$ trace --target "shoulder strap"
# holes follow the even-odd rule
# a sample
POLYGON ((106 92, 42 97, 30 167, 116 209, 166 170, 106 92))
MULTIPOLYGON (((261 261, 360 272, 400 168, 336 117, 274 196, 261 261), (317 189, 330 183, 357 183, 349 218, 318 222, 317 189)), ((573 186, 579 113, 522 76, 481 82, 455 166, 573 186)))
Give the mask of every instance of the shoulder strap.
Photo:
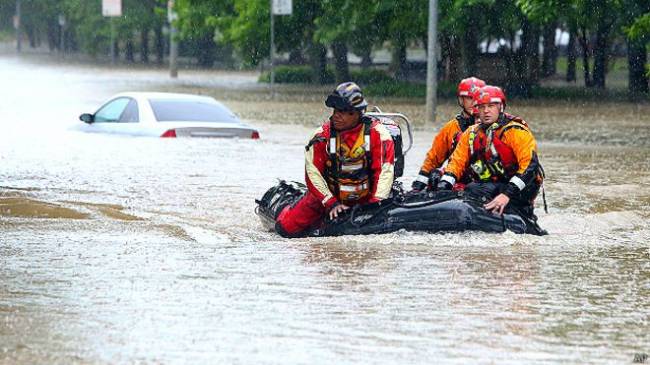
POLYGON ((461 130, 463 132, 469 127, 474 124, 475 120, 473 116, 466 118, 461 114, 457 114, 455 118, 458 122, 461 130))
POLYGON ((511 129, 517 129, 529 132, 530 134, 530 131, 526 126, 525 124, 522 124, 517 121, 514 120, 504 126, 499 133, 499 139, 503 139, 502 138, 505 132, 511 129))
POLYGON ((305 150, 308 151, 313 145, 317 143, 326 142, 327 140, 327 139, 320 135, 317 135, 312 138, 305 147, 305 150))

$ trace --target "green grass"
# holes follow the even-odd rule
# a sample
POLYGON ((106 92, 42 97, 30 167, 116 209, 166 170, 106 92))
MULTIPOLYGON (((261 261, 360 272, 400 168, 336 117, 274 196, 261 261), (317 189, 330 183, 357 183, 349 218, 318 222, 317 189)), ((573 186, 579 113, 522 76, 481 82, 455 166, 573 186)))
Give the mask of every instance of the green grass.
MULTIPOLYGON (((618 58, 610 62, 610 70, 607 76, 606 85, 606 90, 601 90, 584 87, 581 58, 577 60, 576 71, 577 81, 573 83, 564 82, 567 66, 566 56, 558 58, 556 75, 541 81, 540 85, 532 89, 532 98, 555 100, 598 100, 603 98, 607 100, 622 101, 631 100, 627 92, 627 58, 618 58)), ((426 95, 426 84, 396 80, 384 70, 378 69, 362 70, 354 69, 350 71, 351 80, 357 82, 363 89, 365 94, 372 97, 391 97, 411 99, 424 99, 426 95)), ((311 84, 312 72, 310 66, 284 66, 276 67, 276 82, 291 84, 311 84)), ((438 85, 438 97, 451 99, 455 97, 456 84, 442 81, 438 85)), ((334 68, 328 65, 326 77, 328 84, 335 84, 334 68)), ((269 82, 270 76, 266 71, 259 78, 259 82, 269 82)), ((649 100, 647 96, 639 100, 649 100)), ((639 101, 638 97, 633 101, 639 101)))
MULTIPOLYGON (((296 66, 282 65, 275 68, 275 77, 274 81, 277 83, 296 84, 307 84, 312 82, 313 72, 311 66, 296 66)), ((368 70, 350 70, 350 79, 362 86, 367 86, 376 83, 387 83, 395 80, 383 70, 373 69, 368 70)), ((325 78, 326 83, 335 83, 335 75, 333 66, 327 66, 325 78)), ((270 83, 270 72, 266 71, 259 76, 259 82, 270 83)))

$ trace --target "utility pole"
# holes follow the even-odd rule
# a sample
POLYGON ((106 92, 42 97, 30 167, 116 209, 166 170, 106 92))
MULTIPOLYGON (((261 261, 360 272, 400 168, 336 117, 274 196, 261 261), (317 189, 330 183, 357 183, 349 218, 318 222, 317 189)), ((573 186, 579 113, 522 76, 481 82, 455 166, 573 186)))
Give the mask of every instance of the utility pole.
POLYGON ((21 30, 21 0, 16 0, 16 12, 14 20, 14 24, 16 32, 16 49, 18 53, 20 53, 22 49, 22 39, 21 30))
POLYGON ((275 98, 275 94, 274 81, 275 77, 274 66, 275 50, 274 27, 274 5, 273 0, 271 0, 270 24, 270 76, 271 98, 273 99, 275 98))
POLYGON ((427 55, 427 84, 426 107, 426 119, 427 123, 434 123, 436 118, 437 90, 437 0, 429 0, 428 34, 427 55))

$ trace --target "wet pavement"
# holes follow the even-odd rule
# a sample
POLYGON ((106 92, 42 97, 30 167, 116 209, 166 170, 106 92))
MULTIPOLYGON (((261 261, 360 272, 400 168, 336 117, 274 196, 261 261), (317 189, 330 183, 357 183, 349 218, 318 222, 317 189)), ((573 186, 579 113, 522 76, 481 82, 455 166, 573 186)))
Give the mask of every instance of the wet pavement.
MULTIPOLYGON (((165 70, 135 70, 61 65, 0 55, 0 75, 3 91, 0 101, 0 342, 0 363, 255 363, 488 363, 509 364, 559 363, 592 364, 631 363, 635 353, 650 353, 649 315, 650 299, 650 108, 649 104, 511 102, 510 110, 529 121, 540 142, 540 156, 548 175, 546 186, 549 214, 539 211, 541 225, 551 233, 547 236, 472 233, 432 234, 405 232, 383 235, 286 240, 264 230, 253 213, 255 200, 279 178, 303 180, 303 147, 311 132, 328 114, 321 101, 326 88, 283 87, 274 101, 252 73, 185 71, 178 80, 169 80, 165 70), (70 130, 81 112, 92 112, 111 94, 127 90, 182 91, 213 95, 260 128, 261 140, 207 140, 136 138, 82 133, 70 130)), ((438 125, 423 125, 423 105, 404 100, 377 99, 383 110, 404 112, 416 122, 415 146, 407 158, 405 183, 414 177, 438 125)), ((449 117, 456 111, 452 101, 443 101, 439 113, 449 117)))

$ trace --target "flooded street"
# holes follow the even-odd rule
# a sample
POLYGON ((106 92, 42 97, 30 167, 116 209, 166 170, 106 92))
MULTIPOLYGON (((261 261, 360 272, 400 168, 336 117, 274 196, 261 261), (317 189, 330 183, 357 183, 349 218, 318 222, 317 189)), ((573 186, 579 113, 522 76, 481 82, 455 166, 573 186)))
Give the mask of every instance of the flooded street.
MULTIPOLYGON (((254 213, 255 200, 279 178, 303 181, 303 148, 313 130, 328 116, 322 101, 327 90, 284 87, 274 102, 252 73, 182 71, 179 80, 170 81, 165 70, 153 71, 64 66, 0 55, 0 215, 0 364, 29 363, 64 364, 144 363, 331 364, 383 363, 508 364, 564 363, 589 364, 631 363, 636 354, 650 352, 650 104, 636 104, 511 101, 509 110, 526 118, 538 138, 541 159, 547 173, 546 192, 550 213, 544 214, 539 198, 537 215, 550 236, 470 233, 440 235, 406 232, 382 235, 287 240, 264 230, 254 213), (147 90, 192 92, 213 95, 260 129, 261 140, 161 139, 88 134, 71 130, 81 112, 92 112, 114 92, 147 90)), ((401 111, 416 121, 415 144, 407 159, 404 182, 410 185, 439 126, 423 125, 424 106, 405 100, 374 100, 385 111, 401 111)), ((444 101, 438 110, 445 121, 457 111, 452 101, 444 101)))

